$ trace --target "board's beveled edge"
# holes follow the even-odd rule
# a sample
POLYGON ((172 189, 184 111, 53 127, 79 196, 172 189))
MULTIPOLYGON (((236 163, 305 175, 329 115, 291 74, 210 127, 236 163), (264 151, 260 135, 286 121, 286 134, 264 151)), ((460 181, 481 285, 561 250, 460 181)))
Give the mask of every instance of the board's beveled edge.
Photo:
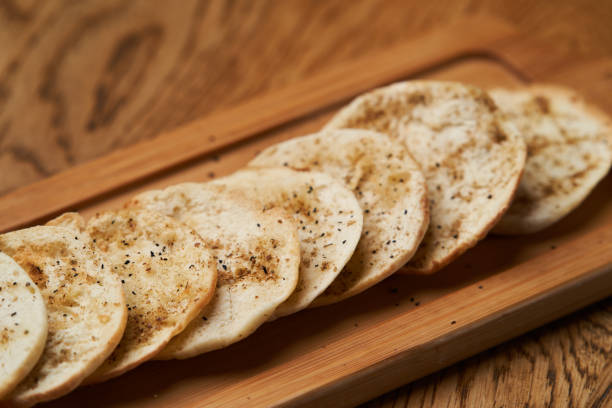
MULTIPOLYGON (((500 328, 500 333, 478 347, 473 347, 455 359, 446 357, 435 369, 439 369, 484 350, 579 308, 612 294, 612 229, 605 226, 522 264, 426 304, 422 308, 392 319, 348 337, 327 345, 324 351, 334 353, 334 348, 348 348, 346 342, 358 337, 371 338, 368 333, 384 333, 387 337, 391 331, 401 326, 410 327, 409 319, 429 318, 428 324, 422 324, 431 332, 434 326, 438 331, 397 351, 402 345, 395 345, 396 349, 386 347, 392 354, 371 364, 360 361, 364 366, 347 375, 334 375, 342 372, 337 360, 329 360, 330 364, 322 369, 314 370, 311 363, 317 360, 318 349, 288 363, 293 371, 297 360, 308 365, 308 371, 302 372, 304 384, 285 397, 275 399, 277 391, 259 392, 271 373, 281 378, 287 375, 285 366, 280 366, 249 379, 216 391, 220 399, 203 398, 201 402, 237 406, 247 401, 238 399, 248 395, 251 406, 268 406, 274 401, 274 405, 306 406, 315 402, 320 406, 333 402, 333 406, 349 405, 364 400, 373 395, 367 395, 353 401, 344 394, 344 399, 337 399, 341 391, 352 385, 352 381, 369 372, 385 375, 390 363, 396 360, 406 364, 411 364, 438 349, 439 354, 443 352, 442 346, 463 332, 473 336, 477 333, 485 333, 489 326, 503 318, 509 319, 515 314, 520 316, 526 312, 532 320, 523 328, 500 328), (581 297, 569 299, 561 296, 581 285, 585 285, 580 293, 581 297), (456 324, 452 326, 450 317, 442 321, 439 317, 453 306, 456 324), (550 302, 556 300, 555 309, 541 308, 550 302), (485 285, 490 292, 482 292, 477 289, 477 285, 485 285), (472 312, 471 320, 462 321, 460 316, 469 317, 472 312), (492 300, 490 291, 497 295, 492 300), (581 253, 580 257, 572 257, 576 253, 581 253), (525 291, 528 286, 532 291, 525 291)), ((392 381, 390 389, 436 370, 415 369, 404 382, 392 381)), ((281 393, 289 393, 287 384, 283 384, 281 393)), ((372 358, 375 353, 370 346, 367 358, 372 358)), ((351 343, 349 348, 355 348, 355 344, 351 343)))
MULTIPOLYGON (((436 339, 436 346, 440 348, 470 338, 475 331, 485 333, 479 338, 480 346, 465 350, 461 353, 430 366, 425 370, 406 373, 401 380, 389 381, 376 385, 375 390, 353 399, 347 390, 362 386, 363 377, 376 374, 384 370, 399 370, 398 365, 407 365, 406 360, 401 356, 394 356, 357 374, 293 399, 289 402, 290 406, 307 406, 314 403, 318 406, 324 406, 332 393, 342 393, 348 406, 360 403, 449 366, 525 333, 595 302, 599 301, 610 295, 612 288, 609 283, 612 279, 612 264, 608 267, 585 274, 570 284, 563 285, 541 296, 538 300, 527 301, 513 307, 499 315, 491 315, 478 324, 441 338, 436 339), (504 332, 504 326, 511 322, 532 319, 512 333, 504 332), (533 311, 542 308, 550 312, 534 320, 533 311), (565 305, 561 302, 568 294, 572 295, 573 302, 565 305), (549 308, 551 303, 564 306, 555 310, 549 308), (487 338, 487 332, 496 331, 497 334, 487 338), (575 285, 584 286, 578 292, 573 286, 575 285)), ((334 406, 342 406, 334 402, 334 406)))

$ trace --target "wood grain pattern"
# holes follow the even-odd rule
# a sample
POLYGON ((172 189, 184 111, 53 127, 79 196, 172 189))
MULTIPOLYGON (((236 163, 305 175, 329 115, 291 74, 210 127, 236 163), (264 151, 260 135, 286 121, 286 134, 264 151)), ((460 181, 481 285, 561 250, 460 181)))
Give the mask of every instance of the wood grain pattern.
POLYGON ((612 350, 612 301, 609 299, 521 337, 510 343, 487 351, 447 369, 417 381, 362 406, 369 408, 464 407, 490 406, 523 407, 607 407, 612 405, 612 367, 610 357, 612 350))
POLYGON ((276 127, 284 126, 345 102, 367 90, 418 74, 442 63, 448 64, 467 55, 495 50, 496 43, 515 33, 513 29, 497 22, 493 24, 486 18, 472 17, 384 51, 345 63, 295 84, 189 123, 162 135, 152 141, 138 143, 93 161, 75 167, 49 179, 22 187, 3 196, 0 202, 0 231, 12 230, 34 220, 42 220, 60 212, 128 185, 228 146, 257 136, 276 127), (487 31, 486 39, 480 34, 487 31), (362 66, 372 66, 366 71, 362 66), (54 193, 62 190, 61 196, 54 193))
POLYGON ((612 55, 612 34, 606 23, 612 18, 610 3, 594 0, 575 7, 572 1, 557 2, 548 6, 524 3, 455 1, 422 2, 353 0, 348 11, 343 1, 316 2, 300 1, 182 1, 180 7, 165 1, 50 1, 42 3, 10 0, 1 0, 0 6, 0 173, 12 175, 0 179, 0 192, 7 191, 140 140, 148 139, 162 132, 252 96, 310 76, 336 64, 406 40, 435 25, 451 21, 464 12, 490 12, 516 22, 526 34, 538 33, 539 37, 569 50, 589 51, 598 56, 612 55))
MULTIPOLYGON (((596 56, 612 56, 612 32, 608 29, 612 11, 608 2, 582 2, 579 8, 571 1, 543 3, 458 1, 422 3, 354 1, 349 12, 343 2, 186 2, 179 8, 169 3, 106 1, 74 2, 53 1, 37 3, 0 0, 0 191, 7 191, 139 140, 143 140, 212 111, 316 73, 335 64, 409 38, 427 28, 455 18, 462 12, 485 10, 508 18, 528 33, 559 45, 569 52, 581 51, 596 56)), ((416 384, 429 388, 421 406, 439 406, 446 396, 477 395, 481 389, 500 391, 483 393, 482 406, 508 406, 524 397, 525 376, 537 374, 540 381, 531 381, 529 406, 544 406, 549 399, 539 368, 553 357, 558 361, 576 361, 572 364, 550 364, 559 406, 565 406, 563 398, 571 398, 575 406, 605 406, 610 368, 599 368, 606 357, 592 351, 591 343, 610 336, 609 301, 591 310, 598 325, 582 324, 588 318, 579 313, 576 318, 585 343, 573 343, 569 328, 574 320, 564 320, 476 359, 478 366, 457 366, 416 384), (539 333, 547 334, 544 346, 531 348, 529 363, 507 356, 517 354, 539 333), (449 385, 458 376, 474 379, 455 390, 449 385), (571 387, 564 379, 568 377, 577 383, 571 387), (587 376, 575 367, 588 367, 587 376), (609 332, 596 330, 601 325, 609 332), (577 351, 573 358, 570 345, 577 351)), ((417 388, 408 387, 395 394, 394 406, 420 398, 417 388)), ((604 61, 603 72, 612 72, 604 61)), ((610 355, 609 342, 602 347, 610 355)))

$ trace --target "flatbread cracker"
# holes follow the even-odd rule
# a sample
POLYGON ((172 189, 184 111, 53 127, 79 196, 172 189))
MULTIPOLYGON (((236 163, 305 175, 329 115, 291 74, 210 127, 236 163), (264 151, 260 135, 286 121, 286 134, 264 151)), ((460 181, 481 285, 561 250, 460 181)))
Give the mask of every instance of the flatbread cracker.
POLYGON ((77 231, 55 226, 39 226, 0 235, 0 250, 13 258, 29 275, 36 284, 45 300, 48 317, 48 335, 44 351, 34 368, 7 398, 9 402, 18 405, 30 405, 62 396, 75 388, 107 358, 120 340, 126 324, 126 306, 121 284, 113 274, 106 272, 103 261, 91 247, 89 237, 77 231))
POLYGON ((278 307, 273 318, 294 313, 305 308, 333 282, 351 257, 357 245, 363 227, 363 215, 355 196, 338 181, 323 173, 315 172, 301 172, 283 168, 254 168, 241 171, 209 183, 242 192, 249 200, 258 201, 261 208, 267 210, 277 207, 282 208, 294 217, 298 226, 301 250, 300 278, 296 289, 289 299, 278 307))
POLYGON ((8 395, 23 378, 30 372, 43 352, 47 336, 47 315, 44 300, 38 288, 26 272, 11 258, 4 253, 0 253, 0 400, 8 395))
POLYGON ((198 232, 203 238, 204 245, 211 250, 215 259, 219 276, 214 297, 198 318, 193 320, 185 330, 174 338, 155 358, 159 359, 186 358, 224 347, 245 338, 271 317, 275 309, 291 295, 298 281, 300 260, 300 248, 296 225, 291 216, 279 208, 265 211, 239 194, 227 192, 224 188, 207 184, 185 183, 162 190, 148 191, 137 196, 129 202, 127 206, 146 208, 164 213, 184 223, 198 232))
POLYGON ((610 118, 594 106, 590 105, 574 92, 568 89, 556 86, 536 85, 516 90, 504 89, 493 89, 490 94, 507 118, 517 126, 527 145, 527 158, 525 170, 512 205, 492 232, 503 234, 521 234, 537 232, 551 225, 568 214, 582 202, 600 180, 608 173, 612 160, 612 126, 610 118))
POLYGON ((287 166, 292 169, 321 171, 344 183, 345 187, 353 191, 364 213, 364 225, 359 243, 351 259, 333 283, 313 302, 313 306, 327 304, 339 301, 359 293, 379 282, 399 269, 413 256, 426 231, 429 221, 426 183, 419 166, 410 156, 402 144, 391 140, 386 135, 366 130, 344 129, 326 131, 293 139, 270 147, 259 154, 249 165, 256 166, 287 166))
POLYGON ((515 127, 506 122, 490 97, 483 91, 475 87, 451 82, 415 81, 399 83, 372 91, 357 98, 341 111, 326 125, 325 129, 361 128, 379 131, 403 143, 420 166, 426 178, 430 204, 430 225, 419 249, 403 270, 411 273, 430 274, 439 270, 482 239, 507 210, 518 185, 525 163, 525 144, 515 127))
POLYGON ((202 310, 212 297, 217 277, 215 261, 197 233, 180 222, 157 212, 139 209, 125 209, 100 213, 88 221, 87 230, 97 248, 108 260, 108 268, 120 277, 126 297, 128 320, 124 335, 117 347, 106 361, 87 379, 87 383, 100 382, 119 375, 137 366, 156 355, 174 336, 182 331, 202 310))

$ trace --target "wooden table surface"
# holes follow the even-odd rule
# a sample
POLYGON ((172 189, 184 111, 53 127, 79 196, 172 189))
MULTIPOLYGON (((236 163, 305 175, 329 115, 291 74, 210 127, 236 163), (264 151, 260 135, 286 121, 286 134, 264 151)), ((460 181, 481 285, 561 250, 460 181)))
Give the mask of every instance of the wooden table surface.
MULTIPOLYGON (((385 47, 469 12, 485 12, 508 20, 527 32, 556 46, 591 56, 612 56, 612 2, 608 0, 543 2, 463 0, 409 2, 390 0, 314 1, 129 1, 119 0, 69 1, 32 1, 0 0, 0 194, 133 143, 151 137, 198 117, 310 75, 336 63, 385 47)), ((368 407, 436 407, 440 406, 533 407, 548 406, 599 407, 612 406, 612 299, 607 300, 369 402, 368 407)))

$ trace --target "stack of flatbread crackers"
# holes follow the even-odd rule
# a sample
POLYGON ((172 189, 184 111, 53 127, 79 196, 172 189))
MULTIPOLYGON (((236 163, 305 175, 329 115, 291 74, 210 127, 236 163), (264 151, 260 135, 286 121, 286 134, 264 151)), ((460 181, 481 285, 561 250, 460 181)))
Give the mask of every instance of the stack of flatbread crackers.
POLYGON ((249 336, 265 322, 355 296, 397 272, 433 275, 490 233, 509 234, 533 233, 552 225, 578 206, 609 170, 612 160, 612 126, 609 117, 568 89, 552 86, 484 90, 455 82, 412 81, 393 84, 361 95, 335 115, 321 131, 268 147, 237 173, 210 182, 181 184, 141 193, 120 208, 100 213, 85 221, 78 213, 67 213, 41 226, 0 234, 0 401, 8 406, 28 406, 62 396, 79 385, 109 380, 152 359, 183 359, 226 347, 249 336))

